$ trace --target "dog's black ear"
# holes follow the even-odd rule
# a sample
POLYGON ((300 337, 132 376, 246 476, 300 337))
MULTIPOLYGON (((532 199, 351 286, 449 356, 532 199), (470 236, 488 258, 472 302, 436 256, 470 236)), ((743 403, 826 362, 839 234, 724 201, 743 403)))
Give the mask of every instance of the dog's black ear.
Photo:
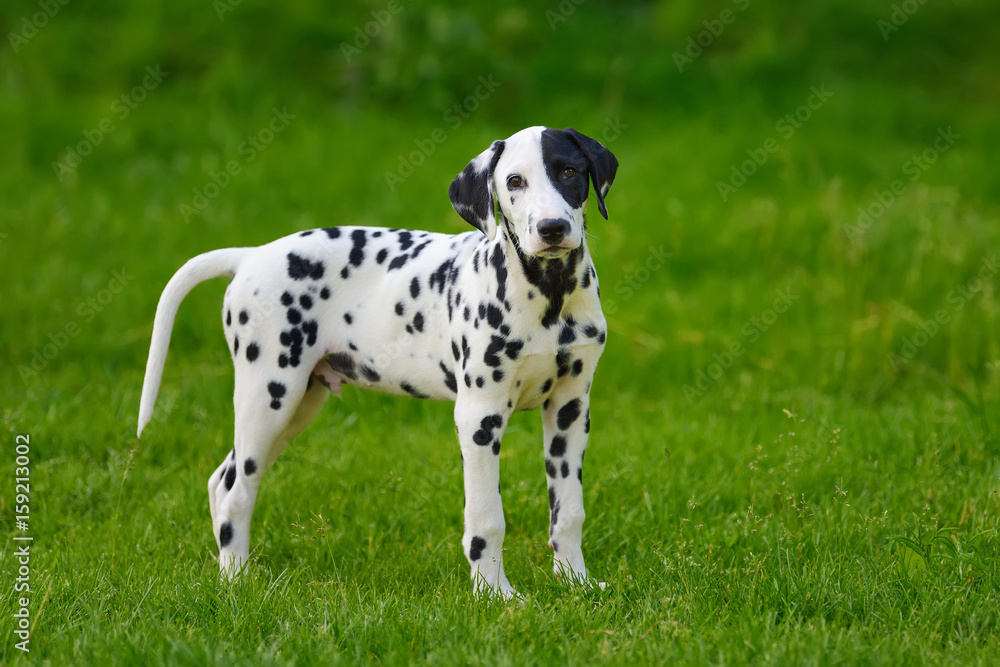
POLYGON ((482 232, 491 240, 495 238, 497 225, 494 207, 495 189, 493 180, 495 168, 504 150, 505 142, 501 140, 493 141, 489 148, 471 161, 452 181, 449 188, 449 197, 456 211, 467 221, 482 232))
POLYGON ((614 180, 618 165, 616 157, 604 146, 593 138, 584 135, 572 128, 565 128, 565 132, 580 149, 587 160, 589 174, 596 194, 599 211, 606 220, 608 215, 604 199, 614 180))

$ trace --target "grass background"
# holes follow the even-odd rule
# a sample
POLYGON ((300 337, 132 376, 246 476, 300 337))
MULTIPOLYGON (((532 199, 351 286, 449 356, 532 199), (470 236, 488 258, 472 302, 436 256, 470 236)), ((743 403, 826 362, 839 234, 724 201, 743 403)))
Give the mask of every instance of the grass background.
POLYGON ((1000 306, 996 275, 973 279, 1000 247, 1000 121, 1000 11, 988 0, 925 3, 887 36, 879 27, 900 3, 565 2, 484 4, 404 2, 369 45, 346 57, 341 48, 390 4, 143 2, 72 0, 22 42, 38 3, 13 4, 3 11, 0 60, 0 262, 4 282, 0 400, 6 443, 0 509, 6 538, 0 550, 0 663, 53 664, 592 663, 842 664, 987 662, 1000 651, 998 407, 1000 403, 1000 306), (610 588, 602 593, 564 589, 551 576, 540 421, 534 413, 514 417, 502 453, 508 576, 527 598, 523 606, 473 602, 461 548, 461 467, 448 406, 346 390, 284 454, 263 485, 254 519, 251 573, 233 586, 218 582, 204 482, 231 447, 231 368, 218 320, 224 281, 202 286, 187 299, 177 320, 157 415, 141 442, 133 434, 155 303, 166 280, 189 257, 215 247, 259 244, 314 225, 360 224, 466 231, 445 195, 450 179, 491 141, 533 124, 575 128, 606 139, 622 165, 608 199, 611 222, 593 218, 590 229, 611 331, 593 397, 593 430, 586 474, 588 566, 610 588), (14 437, 31 435, 31 656, 14 649, 14 437), (716 184, 772 136, 780 148, 724 201, 716 184), (71 174, 58 179, 53 166, 107 117, 115 126, 71 174), (385 176, 438 127, 447 137, 403 183, 390 187, 385 176), (243 170, 189 221, 179 211, 232 159, 243 170), (239 144, 265 127, 276 107, 296 117, 249 163, 239 144), (111 105, 158 65, 169 74, 122 120, 111 105), (941 127, 960 137, 911 183, 906 163, 932 145, 941 127), (788 138, 775 125, 823 86, 833 94, 788 138), (734 19, 681 69, 673 58, 726 9, 734 19), (457 128, 444 114, 476 91, 480 75, 501 83, 457 128), (902 366, 889 361, 939 309, 949 318, 902 366), (861 236, 846 231, 899 178, 906 187, 861 236), (719 374, 711 366, 736 341, 745 349, 719 374), (788 289, 796 301, 774 320, 766 310, 788 289), (657 271, 643 268, 659 248, 671 256, 657 271), (704 392, 688 390, 709 370, 716 376, 704 392))

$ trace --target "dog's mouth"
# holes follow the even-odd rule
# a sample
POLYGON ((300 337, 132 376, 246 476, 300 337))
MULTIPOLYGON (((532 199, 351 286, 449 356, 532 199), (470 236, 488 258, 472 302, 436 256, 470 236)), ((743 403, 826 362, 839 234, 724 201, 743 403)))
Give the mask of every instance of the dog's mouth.
POLYGON ((549 245, 536 253, 535 255, 543 258, 556 259, 564 256, 575 248, 558 245, 549 245))

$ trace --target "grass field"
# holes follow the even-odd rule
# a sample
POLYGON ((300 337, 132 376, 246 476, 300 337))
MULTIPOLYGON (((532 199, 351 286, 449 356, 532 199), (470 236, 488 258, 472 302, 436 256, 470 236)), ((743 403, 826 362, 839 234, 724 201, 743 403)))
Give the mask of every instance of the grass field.
POLYGON ((1000 246, 1000 51, 1000 13, 989 0, 917 4, 826 2, 764 7, 750 1, 482 6, 375 3, 345 7, 303 2, 280 10, 264 2, 73 2, 35 24, 41 3, 4 11, 0 59, 0 263, 4 270, 0 403, 5 435, 0 501, 5 539, 0 551, 0 664, 260 665, 433 662, 440 664, 989 664, 1000 651, 1000 303, 997 256, 1000 246), (305 228, 343 224, 467 231, 445 194, 451 178, 490 142, 532 124, 575 128, 604 140, 622 164, 607 200, 610 222, 593 216, 589 226, 610 332, 592 396, 593 423, 585 477, 587 566, 608 590, 568 590, 552 577, 540 418, 535 412, 514 416, 501 455, 507 533, 505 566, 524 604, 475 601, 461 548, 462 468, 448 404, 392 398, 348 388, 284 454, 264 482, 254 518, 250 572, 234 585, 219 582, 204 484, 232 443, 232 369, 218 317, 225 281, 203 285, 187 298, 178 316, 155 422, 136 440, 138 402, 156 302, 165 282, 187 258, 211 248, 260 244, 305 228), (30 436, 30 518, 27 532, 16 525, 17 435, 30 436), (19 598, 29 598, 30 654, 17 650, 19 598), (29 572, 19 580, 18 553, 31 535, 29 572), (277 112, 281 130, 264 133, 277 112))

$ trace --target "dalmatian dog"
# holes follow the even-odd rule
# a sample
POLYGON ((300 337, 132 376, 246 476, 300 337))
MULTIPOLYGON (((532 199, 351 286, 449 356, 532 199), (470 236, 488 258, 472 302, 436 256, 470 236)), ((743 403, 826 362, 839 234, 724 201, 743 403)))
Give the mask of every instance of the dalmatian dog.
POLYGON ((156 312, 138 419, 138 435, 152 418, 174 319, 183 297, 198 284, 212 278, 231 275, 222 310, 224 332, 235 367, 235 448, 208 480, 212 524, 223 572, 233 577, 249 559, 251 517, 261 480, 287 444, 311 422, 327 396, 347 384, 416 398, 452 401, 463 463, 465 500, 463 548, 469 562, 475 591, 509 598, 516 595, 504 572, 502 551, 505 529, 499 482, 499 456, 503 433, 513 412, 541 408, 550 513, 549 538, 556 574, 574 582, 589 582, 581 546, 583 518, 582 466, 590 428, 589 396, 594 373, 606 341, 606 321, 601 311, 597 274, 588 251, 584 215, 592 182, 599 211, 607 219, 605 199, 619 164, 607 147, 575 130, 532 127, 492 143, 452 181, 448 193, 457 212, 478 230, 456 235, 365 227, 332 227, 301 232, 259 247, 220 249, 191 258, 167 283, 156 312))

